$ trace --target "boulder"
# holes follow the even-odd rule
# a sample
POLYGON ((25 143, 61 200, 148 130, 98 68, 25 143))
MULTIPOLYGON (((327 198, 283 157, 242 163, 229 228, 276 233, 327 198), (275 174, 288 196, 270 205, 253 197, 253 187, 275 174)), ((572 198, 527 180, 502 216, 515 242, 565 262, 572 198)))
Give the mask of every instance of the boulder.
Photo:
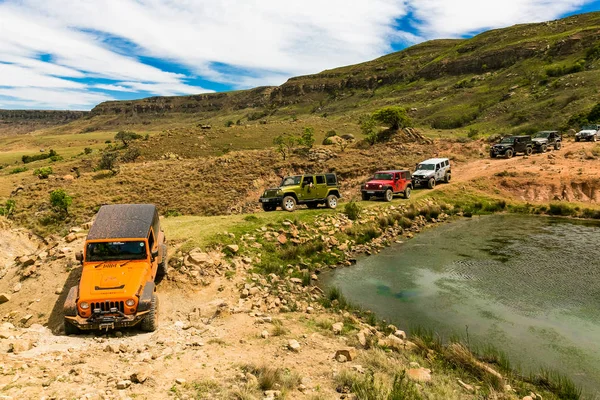
POLYGON ((344 326, 343 322, 337 322, 332 325, 332 330, 335 335, 337 335, 341 334, 344 326))
POLYGON ((424 368, 420 367, 422 368, 412 368, 407 370, 407 377, 412 380, 416 382, 423 383, 432 381, 431 380, 431 370, 424 368))
POLYGON ((403 340, 407 339, 405 338, 407 337, 405 332, 401 330, 396 330, 393 335, 403 340))
POLYGON ((289 349, 295 352, 297 352, 300 350, 301 346, 298 341, 294 339, 290 339, 287 346, 288 348, 289 349))
POLYGON ((356 349, 352 347, 345 347, 347 348, 343 348, 336 351, 334 358, 337 360, 337 359, 339 355, 343 355, 347 360, 348 361, 352 361, 357 358, 356 357, 356 349))
POLYGON ((23 339, 15 339, 14 341, 9 344, 9 351, 13 352, 14 354, 18 354, 29 350, 32 348, 32 344, 29 340, 23 339))
POLYGON ((70 243, 76 240, 77 238, 77 237, 76 233, 69 233, 65 238, 66 242, 69 243, 70 243))
POLYGON ((9 295, 5 293, 1 293, 0 296, 0 304, 5 303, 9 301, 10 301, 10 295, 9 295))
POLYGON ((230 244, 225 247, 230 251, 235 254, 236 253, 239 251, 239 246, 234 244, 230 244))
POLYGON ((130 386, 131 386, 132 381, 128 380, 123 380, 118 382, 117 383, 117 389, 122 390, 126 389, 130 386))

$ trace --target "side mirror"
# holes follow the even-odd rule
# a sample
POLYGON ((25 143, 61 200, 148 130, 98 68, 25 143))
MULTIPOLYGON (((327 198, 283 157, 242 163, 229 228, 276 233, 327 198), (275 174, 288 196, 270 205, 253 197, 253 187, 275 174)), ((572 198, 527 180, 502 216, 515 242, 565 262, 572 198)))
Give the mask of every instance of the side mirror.
POLYGON ((80 251, 75 253, 75 257, 76 261, 81 262, 79 263, 83 263, 83 253, 80 251))
POLYGON ((151 255, 152 259, 156 259, 154 258, 158 257, 158 250, 151 252, 151 255))

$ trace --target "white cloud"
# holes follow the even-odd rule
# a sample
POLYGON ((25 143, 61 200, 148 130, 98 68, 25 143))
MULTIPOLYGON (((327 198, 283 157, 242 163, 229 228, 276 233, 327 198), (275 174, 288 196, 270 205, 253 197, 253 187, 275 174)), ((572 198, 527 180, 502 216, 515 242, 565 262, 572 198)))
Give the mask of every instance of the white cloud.
POLYGON ((494 28, 504 27, 520 23, 540 22, 555 19, 568 12, 573 11, 593 0, 511 0, 495 1, 473 0, 409 0, 409 5, 414 15, 419 21, 417 25, 422 35, 427 38, 433 38, 456 37, 478 31, 494 28))
POLYGON ((554 19, 592 0, 506 0, 499 2, 464 0, 125 0, 0 0, 0 67, 0 85, 8 98, 2 103, 28 101, 32 104, 50 104, 48 93, 54 92, 65 107, 92 107, 99 97, 108 97, 119 92, 165 95, 201 93, 208 91, 188 83, 196 78, 227 84, 235 88, 280 84, 291 76, 315 73, 322 70, 369 60, 391 51, 391 43, 412 44, 430 38, 455 37, 486 29, 526 22, 554 19), (399 31, 396 23, 410 12, 414 18, 411 32, 399 31), (143 61, 145 57, 161 60, 162 69, 143 61), (170 63, 186 73, 168 72, 170 63), (70 104, 65 94, 74 95, 70 104))
POLYGON ((0 105, 6 104, 8 106, 19 104, 30 105, 25 108, 72 109, 89 109, 89 105, 112 99, 110 96, 100 93, 74 90, 68 89, 62 90, 43 88, 0 88, 0 105))

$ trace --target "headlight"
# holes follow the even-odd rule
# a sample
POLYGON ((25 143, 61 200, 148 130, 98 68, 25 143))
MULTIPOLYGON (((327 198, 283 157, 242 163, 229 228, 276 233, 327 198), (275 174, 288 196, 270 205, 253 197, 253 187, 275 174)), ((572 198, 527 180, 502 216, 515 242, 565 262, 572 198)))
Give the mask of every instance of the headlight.
POLYGON ((280 189, 278 189, 277 192, 277 194, 282 194, 282 190, 280 189))
POLYGON ((382 187, 382 185, 377 186, 381 189, 382 187))
POLYGON ((89 307, 89 303, 85 302, 81 302, 80 305, 81 309, 88 309, 89 307))
POLYGON ((133 307, 135 304, 135 300, 133 299, 130 299, 126 300, 125 304, 129 307, 133 307))

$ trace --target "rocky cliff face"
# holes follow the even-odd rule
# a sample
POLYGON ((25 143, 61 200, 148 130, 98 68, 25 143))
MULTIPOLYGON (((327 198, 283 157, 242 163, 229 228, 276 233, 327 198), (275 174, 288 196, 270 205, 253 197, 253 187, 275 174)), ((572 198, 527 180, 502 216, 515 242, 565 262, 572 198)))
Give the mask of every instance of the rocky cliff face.
POLYGON ((26 133, 37 129, 65 124, 86 116, 89 112, 81 111, 62 111, 40 110, 0 110, 0 134, 10 131, 12 133, 26 133))

